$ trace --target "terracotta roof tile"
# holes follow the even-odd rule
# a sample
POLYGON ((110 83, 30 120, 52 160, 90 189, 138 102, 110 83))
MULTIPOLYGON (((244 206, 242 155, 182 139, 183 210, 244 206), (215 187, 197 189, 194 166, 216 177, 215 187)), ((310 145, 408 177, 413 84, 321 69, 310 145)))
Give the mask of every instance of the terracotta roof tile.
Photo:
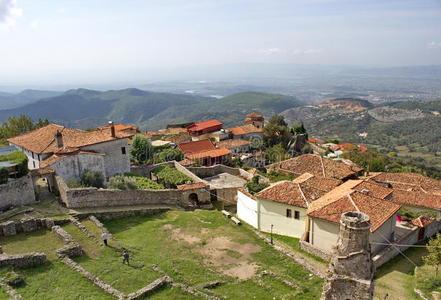
MULTIPOLYGON (((125 131, 129 130, 134 131, 138 131, 139 129, 139 127, 133 125, 115 124, 114 123, 115 130, 118 131, 125 131)), ((112 126, 110 125, 107 125, 99 127, 99 129, 108 129, 112 126)))
POLYGON ((317 208, 312 211, 308 210, 308 215, 314 217, 336 223, 339 223, 342 213, 353 211, 357 211, 365 213, 370 217, 371 225, 371 232, 375 231, 379 228, 400 209, 400 205, 387 201, 378 199, 365 194, 361 193, 355 191, 331 201, 317 208))
POLYGON ((419 217, 412 220, 411 222, 412 224, 421 228, 423 228, 430 224, 434 221, 434 219, 424 216, 419 216, 419 217))
POLYGON ((185 143, 178 144, 178 148, 185 154, 192 154, 210 150, 214 150, 216 149, 213 143, 208 139, 204 139, 206 140, 193 141, 185 143))
POLYGON ((263 118, 263 115, 258 113, 252 112, 254 113, 247 114, 246 117, 249 118, 263 118))
POLYGON ((370 196, 381 199, 385 199, 387 197, 391 194, 393 190, 389 188, 381 186, 381 185, 367 181, 364 181, 354 187, 353 190, 355 190, 359 192, 365 193, 370 196))
POLYGON ((185 156, 188 159, 200 159, 204 158, 213 157, 211 158, 223 156, 231 154, 231 151, 227 149, 221 148, 219 149, 209 150, 196 153, 190 153, 192 154, 186 153, 185 156))
POLYGON ((231 149, 247 145, 250 145, 251 143, 250 141, 241 139, 226 139, 228 140, 223 140, 215 144, 220 148, 222 148, 231 149))
POLYGON ((191 125, 187 127, 187 130, 192 131, 199 131, 213 127, 222 125, 224 124, 217 120, 207 120, 209 121, 198 122, 191 125))
POLYGON ((154 136, 158 136, 175 135, 175 134, 177 135, 183 133, 187 133, 187 129, 186 128, 182 128, 176 127, 178 128, 172 128, 162 129, 157 131, 153 131, 147 132, 143 134, 145 137, 150 138, 154 136))
POLYGON ((182 190, 182 191, 194 189, 199 189, 207 187, 208 186, 204 183, 202 182, 198 182, 196 183, 195 183, 179 185, 177 187, 178 190, 182 190))
POLYGON ((325 177, 339 179, 346 179, 350 177, 354 176, 363 169, 357 168, 359 167, 350 166, 342 162, 339 162, 328 159, 322 158, 321 156, 312 154, 305 154, 300 156, 277 163, 273 164, 267 166, 268 169, 281 169, 292 173, 295 175, 300 175, 304 173, 310 173, 318 177, 325 177))
POLYGON ((111 134, 110 129, 98 129, 94 131, 88 132, 82 130, 69 128, 54 124, 49 124, 49 125, 9 139, 7 140, 11 143, 29 150, 37 154, 46 153, 54 153, 57 149, 55 141, 55 135, 57 131, 62 133, 64 147, 81 147, 128 137, 132 135, 128 133, 117 133, 117 137, 112 137, 111 134))
POLYGON ((260 128, 258 128, 252 124, 248 124, 246 125, 245 125, 229 128, 233 135, 240 135, 252 133, 261 133, 263 130, 260 128))
POLYGON ((441 192, 441 180, 438 180, 423 176, 423 175, 415 173, 390 173, 384 172, 377 175, 371 177, 374 181, 390 184, 394 189, 409 190, 426 192, 433 193, 437 193, 441 192))
POLYGON ((391 201, 399 204, 412 206, 417 207, 421 207, 440 210, 441 208, 441 195, 438 195, 429 193, 409 191, 397 190, 393 190, 392 195, 391 201))

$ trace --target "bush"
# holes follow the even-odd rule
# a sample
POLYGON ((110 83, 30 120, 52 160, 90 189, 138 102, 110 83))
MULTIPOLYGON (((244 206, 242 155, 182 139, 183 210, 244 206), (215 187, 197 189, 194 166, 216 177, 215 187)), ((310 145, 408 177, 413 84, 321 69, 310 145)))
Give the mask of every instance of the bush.
POLYGON ((182 152, 178 149, 165 149, 160 152, 155 153, 153 157, 153 163, 159 163, 176 160, 174 161, 180 161, 184 159, 184 156, 182 152))
POLYGON ((251 181, 252 182, 247 183, 246 186, 248 189, 249 193, 254 194, 258 193, 259 192, 269 186, 269 184, 264 183, 260 183, 260 176, 254 176, 251 181))
POLYGON ((292 181, 295 177, 294 175, 290 174, 285 174, 278 172, 274 170, 270 170, 265 176, 273 182, 276 182, 284 180, 287 180, 292 181))
POLYGON ((108 188, 112 189, 127 190, 136 190, 137 186, 135 177, 131 177, 122 175, 116 175, 112 177, 111 177, 109 181, 108 188))
POLYGON ((84 186, 89 187, 103 188, 104 186, 104 177, 102 173, 103 172, 95 171, 85 170, 82 175, 81 177, 80 184, 84 186))
POLYGON ((166 165, 162 165, 154 168, 150 171, 153 173, 164 183, 167 185, 175 187, 178 185, 183 184, 189 181, 192 182, 191 178, 185 175, 176 169, 168 166, 166 165))
POLYGON ((139 164, 143 164, 152 159, 154 152, 154 147, 153 147, 148 139, 141 135, 136 135, 133 140, 132 145, 130 149, 131 158, 137 163, 139 164))
POLYGON ((141 190, 153 190, 164 189, 165 187, 161 184, 155 182, 147 178, 143 177, 132 177, 135 179, 136 183, 136 189, 141 190))
POLYGON ((1 168, 0 171, 0 184, 4 184, 8 182, 9 174, 8 170, 5 168, 1 168))

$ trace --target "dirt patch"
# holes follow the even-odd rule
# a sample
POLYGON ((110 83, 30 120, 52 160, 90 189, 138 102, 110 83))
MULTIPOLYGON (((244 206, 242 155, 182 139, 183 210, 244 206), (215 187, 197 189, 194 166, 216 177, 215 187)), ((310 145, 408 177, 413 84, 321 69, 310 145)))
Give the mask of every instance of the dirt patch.
POLYGON ((162 226, 162 230, 163 229, 170 231, 171 238, 178 241, 184 241, 191 244, 199 243, 202 241, 199 237, 189 234, 183 232, 182 233, 180 228, 175 228, 170 224, 166 224, 162 226))
POLYGON ((255 263, 249 262, 252 254, 260 251, 261 247, 250 243, 242 244, 231 241, 228 237, 222 236, 224 237, 217 237, 211 240, 205 245, 199 249, 199 252, 205 256, 204 263, 214 266, 219 267, 220 271, 225 274, 231 276, 244 280, 248 279, 254 276, 258 268, 258 267, 255 263), (232 255, 231 251, 234 253, 238 253, 238 255, 232 255))

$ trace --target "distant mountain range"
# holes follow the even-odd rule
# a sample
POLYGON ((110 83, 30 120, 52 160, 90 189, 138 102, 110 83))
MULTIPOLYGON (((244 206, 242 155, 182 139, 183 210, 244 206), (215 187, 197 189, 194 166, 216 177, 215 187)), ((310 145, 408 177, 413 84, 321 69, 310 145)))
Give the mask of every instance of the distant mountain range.
POLYGON ((95 127, 105 124, 110 120, 120 123, 136 124, 146 130, 154 130, 162 128, 168 124, 215 119, 219 119, 227 126, 240 124, 247 113, 257 111, 269 116, 292 107, 296 107, 304 104, 293 97, 284 95, 247 92, 235 94, 219 99, 194 95, 151 92, 130 88, 121 90, 100 91, 84 89, 74 89, 53 97, 46 98, 18 107, 0 111, 0 121, 4 121, 9 117, 24 114, 29 116, 33 119, 46 118, 53 122, 73 127, 82 128, 95 127))
POLYGON ((10 109, 22 106, 27 104, 32 103, 44 98, 52 97, 57 96, 64 92, 38 90, 26 89, 19 93, 15 94, 10 93, 0 92, 0 109, 10 109))

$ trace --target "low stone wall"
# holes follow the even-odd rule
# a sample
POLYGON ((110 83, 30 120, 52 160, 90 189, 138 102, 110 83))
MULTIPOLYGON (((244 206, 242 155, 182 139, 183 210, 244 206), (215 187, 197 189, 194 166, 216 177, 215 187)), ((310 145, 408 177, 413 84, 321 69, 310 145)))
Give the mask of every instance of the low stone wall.
POLYGON ((394 244, 411 245, 415 245, 418 241, 418 237, 419 229, 420 228, 416 227, 400 240, 385 248, 373 257, 373 261, 376 268, 380 267, 382 265, 390 260, 399 254, 400 254, 400 251, 403 251, 409 248, 409 246, 397 246, 394 244))
POLYGON ((58 227, 57 225, 52 227, 52 232, 56 235, 63 241, 65 245, 63 247, 56 250, 56 253, 58 257, 75 257, 83 255, 83 251, 81 247, 72 237, 72 236, 59 226, 58 227))
POLYGON ((36 218, 29 218, 19 221, 7 221, 0 224, 0 236, 10 236, 15 235, 21 233, 26 233, 36 231, 43 228, 46 229, 51 229, 55 225, 60 225, 64 224, 69 221, 68 219, 54 220, 47 218, 40 219, 36 218))
POLYGON ((10 299, 15 300, 22 300, 23 298, 17 291, 8 284, 7 284, 3 278, 1 278, 0 281, 0 287, 9 295, 10 299))
POLYGON ((0 255, 0 267, 10 265, 16 268, 29 268, 37 266, 44 264, 48 261, 45 253, 29 253, 29 254, 15 255, 10 255, 4 254, 0 255))
POLYGON ((300 247, 301 249, 310 253, 314 255, 322 258, 326 260, 330 260, 331 259, 331 255, 325 252, 311 244, 305 241, 299 241, 300 247))
POLYGON ((63 257, 62 262, 85 277, 89 280, 96 286, 100 288, 105 292, 119 299, 126 299, 125 294, 109 285, 104 282, 99 278, 88 271, 72 260, 68 257, 63 257))
POLYGON ((36 202, 33 181, 30 175, 26 175, 18 179, 14 179, 5 184, 0 184, 0 209, 6 207, 15 206, 19 206, 31 204, 36 202))
POLYGON ((185 167, 179 164, 178 162, 174 161, 173 164, 176 169, 182 173, 193 179, 194 182, 202 182, 207 183, 199 177, 194 173, 189 170, 185 167))
MULTIPOLYGON (((186 169, 190 171, 190 172, 203 179, 203 178, 210 177, 223 173, 227 173, 231 175, 237 176, 241 176, 241 172, 240 169, 230 167, 223 165, 213 165, 215 166, 205 167, 187 167, 186 169)), ((247 171, 242 170, 245 172, 247 171)))
POLYGON ((171 282, 171 278, 167 276, 163 276, 163 277, 157 279, 151 283, 135 292, 131 293, 127 295, 127 299, 134 300, 143 298, 153 293, 157 290, 161 288, 163 286, 171 282))

